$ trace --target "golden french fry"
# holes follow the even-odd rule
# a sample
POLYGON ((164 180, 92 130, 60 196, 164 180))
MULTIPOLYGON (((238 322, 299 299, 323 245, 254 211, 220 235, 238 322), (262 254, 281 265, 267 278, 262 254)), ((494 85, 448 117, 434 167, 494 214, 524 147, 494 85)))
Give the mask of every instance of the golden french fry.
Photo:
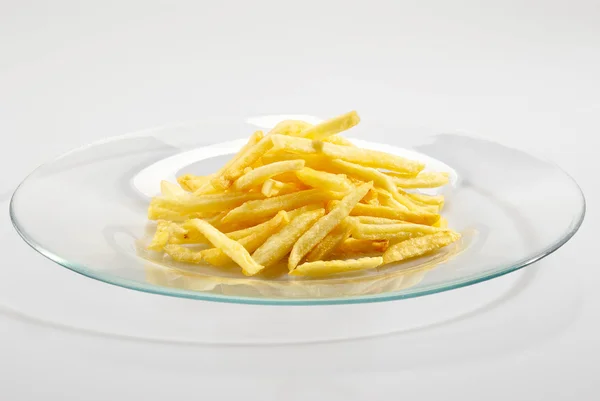
POLYGON ((329 172, 319 171, 306 167, 301 170, 296 171, 296 175, 301 182, 310 187, 339 192, 347 192, 352 188, 351 184, 345 175, 328 173, 329 172))
POLYGON ((280 122, 273 128, 269 131, 267 135, 278 134, 297 136, 299 134, 303 131, 313 126, 312 124, 299 120, 285 120, 280 122))
MULTIPOLYGON (((265 137, 261 131, 258 131, 251 135, 248 141, 240 150, 237 154, 233 157, 216 173, 211 177, 210 181, 204 184, 193 193, 197 195, 208 193, 215 189, 223 189, 231 185, 232 180, 226 177, 222 177, 227 173, 230 172, 232 167, 237 163, 240 158, 248 154, 252 148, 253 148, 265 137), (213 181, 219 185, 214 186, 213 181)), ((251 162, 246 164, 242 162, 235 171, 238 172, 240 167, 242 169, 252 164, 251 162)))
MULTIPOLYGON (((247 229, 227 234, 227 238, 235 239, 250 253, 254 252, 260 246, 272 235, 276 233, 284 226, 289 223, 289 219, 285 211, 281 211, 274 217, 270 220, 260 225, 260 229, 255 228, 258 226, 247 229), (238 239, 239 235, 243 232, 246 235, 238 239)), ((203 260, 212 265, 217 266, 221 266, 228 263, 232 260, 219 248, 213 248, 201 251, 203 260)))
POLYGON ((341 200, 339 204, 334 207, 329 213, 321 218, 308 230, 302 235, 294 245, 291 251, 288 261, 288 268, 291 272, 307 253, 349 215, 350 211, 353 209, 372 187, 372 182, 368 182, 353 190, 341 200))
POLYGON ((280 161, 294 160, 301 159, 305 161, 305 166, 321 171, 329 171, 330 168, 329 163, 330 160, 327 156, 315 154, 301 154, 289 152, 282 150, 276 150, 272 149, 260 158, 261 161, 264 165, 280 161))
POLYGON ((158 197, 153 198, 151 202, 151 206, 156 207, 160 207, 173 210, 183 214, 187 214, 197 212, 206 214, 219 212, 230 208, 239 206, 248 201, 265 198, 261 193, 233 192, 227 193, 208 194, 204 195, 174 198, 158 197))
POLYGON ((375 188, 372 188, 367 194, 361 201, 361 203, 369 204, 374 205, 379 205, 378 194, 378 193, 375 188))
POLYGON ((211 181, 212 186, 219 189, 226 189, 230 187, 234 181, 244 174, 244 169, 250 166, 259 159, 266 152, 271 149, 273 144, 271 140, 272 136, 265 136, 257 143, 244 150, 237 159, 232 162, 226 169, 222 169, 211 181))
POLYGON ((339 199, 342 195, 335 192, 327 192, 316 189, 311 189, 289 194, 258 200, 249 201, 230 211, 223 219, 223 223, 239 220, 255 220, 259 218, 272 216, 280 210, 291 210, 307 204, 322 202, 331 199, 339 199))
POLYGON ((388 248, 389 242, 388 240, 369 240, 350 238, 348 238, 340 243, 333 253, 333 257, 342 256, 346 256, 350 255, 382 253, 388 248))
POLYGON ((408 193, 409 198, 410 197, 417 202, 421 204, 436 205, 440 206, 443 205, 444 201, 444 197, 441 195, 428 195, 417 193, 408 193))
POLYGON ((259 167, 248 172, 243 175, 236 180, 233 185, 233 189, 239 191, 256 186, 260 185, 270 178, 283 173, 297 171, 303 169, 305 164, 304 160, 298 159, 300 160, 293 160, 276 162, 259 167))
POLYGON ((296 192, 306 188, 301 187, 296 184, 288 182, 283 182, 272 179, 268 179, 268 180, 264 182, 261 188, 261 193, 267 197, 271 197, 296 192))
POLYGON ((333 135, 323 139, 324 142, 327 142, 332 143, 337 145, 348 146, 355 146, 352 142, 345 138, 339 135, 333 135))
POLYGON ((433 188, 445 185, 449 182, 449 174, 444 172, 422 172, 414 177, 408 177, 400 175, 397 175, 392 172, 387 174, 391 177, 393 183, 398 186, 405 189, 420 188, 433 188))
POLYGON ((382 239, 386 239, 390 241, 401 241, 415 236, 419 236, 431 234, 442 231, 442 229, 430 226, 409 223, 391 224, 362 224, 353 224, 352 234, 353 238, 371 240, 382 239))
POLYGON ((404 221, 386 218, 381 217, 365 216, 356 216, 351 218, 361 223, 366 224, 396 224, 405 223, 404 221))
POLYGON ((208 182, 212 176, 197 176, 190 174, 187 174, 177 177, 177 181, 181 188, 189 192, 194 192, 198 189, 204 184, 208 182))
POLYGON ((376 188, 375 191, 377 192, 379 201, 380 200, 380 205, 394 208, 405 211, 409 210, 408 207, 398 202, 391 193, 381 188, 376 188))
POLYGON ((460 238, 460 234, 452 231, 444 231, 433 234, 407 240, 396 244, 389 247, 387 251, 383 254, 384 263, 390 263, 404 260, 424 255, 435 250, 448 245, 456 241, 460 238))
POLYGON ((291 275, 298 276, 303 276, 320 277, 333 274, 350 272, 360 270, 371 269, 380 266, 383 262, 383 257, 365 257, 365 258, 345 260, 317 261, 313 262, 307 262, 300 265, 297 268, 290 272, 291 275))
POLYGON ((337 159, 331 162, 332 165, 348 175, 365 181, 368 180, 373 181, 376 187, 381 187, 376 189, 380 194, 384 195, 384 200, 386 200, 387 206, 416 211, 422 208, 417 204, 403 191, 397 188, 392 181, 392 178, 388 176, 376 169, 337 159))
POLYGON ((148 220, 166 220, 176 222, 182 222, 188 219, 193 218, 205 218, 214 214, 209 212, 191 212, 183 210, 170 206, 161 205, 161 204, 155 201, 151 201, 151 203, 148 209, 148 220))
POLYGON ((164 250, 173 260, 184 263, 191 263, 198 264, 202 263, 202 256, 200 252, 191 250, 180 245, 172 244, 168 244, 164 246, 164 250))
POLYGON ((241 267, 244 274, 249 275, 254 275, 264 267, 254 261, 246 249, 238 242, 229 238, 224 234, 205 221, 198 219, 192 219, 189 223, 196 227, 196 229, 206 237, 215 247, 220 249, 230 258, 241 267))
POLYGON ((171 233, 171 222, 163 220, 157 222, 157 228, 155 233, 151 242, 146 248, 150 250, 158 251, 162 250, 169 240, 171 233))
POLYGON ((268 267, 280 261, 292 248, 298 239, 320 218, 325 214, 324 208, 315 210, 308 211, 301 214, 296 217, 287 225, 276 234, 267 239, 252 255, 257 262, 263 266, 268 267))
POLYGON ((163 180, 161 183, 161 192, 162 196, 169 198, 187 198, 191 197, 191 194, 183 189, 179 185, 171 183, 167 181, 163 180))
POLYGON ((292 210, 287 212, 289 219, 292 220, 302 214, 309 211, 312 211, 320 209, 324 209, 324 202, 318 202, 316 203, 308 204, 298 208, 292 210))
MULTIPOLYGON (((359 203, 353 209, 350 214, 352 216, 365 216, 382 217, 392 219, 405 221, 420 224, 431 225, 438 221, 440 216, 437 214, 423 211, 416 212, 399 210, 399 209, 382 206, 376 206, 359 203)), ((337 205, 339 201, 335 201, 328 202, 328 208, 337 205)))
POLYGON ((440 217, 440 218, 437 222, 433 224, 433 228, 434 227, 444 228, 444 229, 448 227, 448 222, 444 217, 440 217))
POLYGON ((345 114, 325 121, 308 128, 299 133, 297 136, 310 139, 323 139, 347 130, 357 125, 360 121, 358 114, 354 111, 345 114))
POLYGON ((347 221, 348 217, 343 221, 309 252, 306 257, 306 262, 311 262, 324 259, 326 257, 343 241, 349 236, 351 228, 352 228, 349 222, 347 221))
POLYGON ((321 154, 329 157, 359 164, 368 167, 381 168, 389 170, 409 173, 417 175, 425 166, 420 162, 410 160, 383 152, 363 149, 356 147, 337 145, 325 142, 317 141, 313 141, 309 139, 280 135, 273 135, 271 136, 275 150, 281 149, 289 152, 301 154, 321 154))

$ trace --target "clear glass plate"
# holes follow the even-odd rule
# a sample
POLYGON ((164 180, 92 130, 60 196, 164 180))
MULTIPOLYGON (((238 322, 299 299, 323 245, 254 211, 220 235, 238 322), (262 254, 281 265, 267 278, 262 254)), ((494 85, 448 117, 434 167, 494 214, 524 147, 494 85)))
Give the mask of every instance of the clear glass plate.
POLYGON ((442 190, 447 199, 443 213, 451 227, 464 235, 460 242, 428 257, 346 276, 317 279, 302 279, 279 276, 244 277, 239 270, 174 264, 145 251, 142 245, 152 229, 147 220, 146 213, 150 197, 158 193, 160 180, 173 178, 182 173, 206 174, 215 172, 255 129, 267 129, 289 116, 270 116, 242 121, 219 119, 147 130, 98 142, 70 152, 36 169, 19 187, 12 198, 10 212, 14 226, 27 243, 46 257, 76 272, 108 283, 146 292, 195 299, 257 304, 328 304, 374 302, 414 297, 453 289, 487 280, 524 267, 555 251, 574 235, 585 217, 585 200, 579 187, 567 174, 555 165, 520 151, 480 139, 454 134, 430 135, 413 128, 380 125, 366 120, 348 133, 359 145, 426 161, 427 168, 451 172, 451 184, 442 190))

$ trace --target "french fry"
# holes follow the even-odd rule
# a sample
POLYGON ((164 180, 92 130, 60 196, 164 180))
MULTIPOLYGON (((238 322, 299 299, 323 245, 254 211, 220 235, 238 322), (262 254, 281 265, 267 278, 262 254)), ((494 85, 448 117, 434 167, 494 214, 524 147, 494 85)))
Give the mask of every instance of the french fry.
POLYGON ((284 258, 286 254, 290 251, 298 239, 320 218, 325 214, 324 208, 305 212, 296 217, 287 225, 276 234, 267 239, 252 255, 255 261, 263 266, 267 267, 272 265, 284 258))
MULTIPOLYGON (((253 252, 265 242, 270 236, 275 234, 284 226, 289 223, 289 219, 285 211, 281 211, 274 217, 270 220, 260 225, 260 229, 256 229, 257 225, 251 229, 241 230, 226 235, 228 238, 237 240, 249 253, 253 252), (247 233, 244 237, 238 238, 242 232, 247 233)), ((231 258, 226 255, 220 248, 212 248, 201 251, 202 259, 208 263, 215 266, 221 266, 231 262, 231 258)))
POLYGON ((183 189, 179 185, 171 183, 167 181, 163 180, 161 183, 161 196, 169 198, 187 198, 191 197, 191 194, 183 189))
POLYGON ((239 220, 255 220, 262 217, 269 217, 281 210, 291 210, 302 206, 306 204, 322 202, 331 199, 339 199, 341 195, 335 192, 326 192, 316 189, 311 189, 290 194, 282 195, 265 199, 249 201, 231 210, 223 219, 223 223, 239 220))
POLYGON ((306 262, 312 262, 324 259, 343 241, 349 236, 352 227, 347 219, 343 221, 309 252, 306 257, 306 262))
POLYGON ((425 166, 420 162, 409 160, 383 152, 333 144, 319 141, 313 141, 309 139, 303 138, 280 135, 271 135, 275 150, 283 150, 294 153, 303 154, 321 154, 329 157, 359 164, 368 167, 380 168, 395 171, 409 173, 415 175, 419 173, 425 166))
POLYGON ((218 212, 241 205, 246 202, 253 200, 262 199, 265 197, 260 193, 236 192, 229 192, 227 193, 209 194, 197 196, 192 196, 175 198, 157 197, 153 198, 151 202, 151 207, 160 207, 174 210, 183 214, 187 214, 196 212, 206 214, 218 212))
POLYGON ((352 191, 341 200, 339 204, 334 207, 328 214, 322 217, 308 230, 302 235, 294 245, 291 251, 288 261, 288 268, 291 272, 307 253, 349 215, 350 211, 353 209, 372 187, 372 181, 360 186, 352 191))
POLYGON ((338 145, 347 146, 355 146, 352 142, 345 138, 339 135, 333 135, 323 139, 323 141, 331 143, 338 145))
POLYGON ((444 229, 448 227, 448 222, 444 217, 440 217, 440 218, 437 222, 433 224, 433 227, 444 228, 444 229))
POLYGON ((385 264, 404 260, 424 255, 438 249, 448 245, 456 241, 460 238, 460 234, 452 231, 444 231, 433 234, 407 240, 396 244, 389 247, 383 256, 383 259, 385 264))
POLYGON ((386 218, 381 217, 365 216, 356 216, 351 218, 361 223, 366 224, 396 224, 405 223, 404 221, 386 218))
POLYGON ((288 212, 287 213, 290 220, 292 220, 302 214, 309 211, 312 211, 320 209, 324 209, 324 202, 318 202, 316 203, 308 204, 298 208, 292 210, 288 212))
POLYGON ((307 262, 300 265, 297 268, 290 272, 291 275, 298 276, 302 276, 321 277, 339 273, 343 273, 375 268, 383 264, 383 257, 366 257, 364 258, 349 260, 339 260, 323 261, 307 262))
POLYGON ((408 193, 409 198, 410 197, 414 200, 422 204, 435 205, 439 205, 437 206, 443 205, 444 201, 444 197, 441 195, 428 195, 417 193, 408 193))
POLYGON ((422 208, 406 195, 406 193, 398 189, 393 183, 391 177, 388 176, 376 169, 337 159, 330 162, 334 167, 339 169, 343 172, 354 177, 365 181, 369 180, 374 182, 375 186, 380 188, 377 189, 380 194, 386 195, 386 191, 391 195, 387 197, 388 206, 402 208, 403 205, 406 210, 416 211, 422 208), (391 199, 395 200, 397 202, 393 202, 391 199))
POLYGON ((257 143, 249 148, 245 149, 243 153, 225 169, 217 174, 211 181, 212 186, 219 189, 226 189, 230 187, 234 181, 244 174, 244 169, 248 167, 258 160, 266 152, 271 149, 273 145, 271 140, 272 136, 265 136, 257 143))
POLYGON ((299 133, 297 136, 310 139, 323 139, 347 130, 357 125, 360 121, 358 114, 354 111, 345 114, 325 121, 308 128, 299 133))
POLYGON ((190 224, 194 225, 198 231, 204 235, 215 247, 220 249, 230 258, 242 268, 243 273, 250 276, 255 274, 264 268, 255 261, 254 261, 246 249, 238 242, 229 238, 223 233, 204 221, 199 219, 190 220, 190 224))
POLYGON ((329 171, 330 167, 329 165, 330 159, 324 155, 312 154, 301 154, 289 152, 282 150, 276 150, 272 149, 262 156, 260 159, 264 165, 280 161, 294 160, 301 159, 305 161, 305 166, 322 171, 329 171))
POLYGON ((187 263, 200 264, 203 262, 201 253, 198 251, 194 251, 188 248, 186 248, 180 245, 172 244, 168 244, 164 246, 164 251, 174 260, 178 262, 187 263))
MULTIPOLYGON (((420 212, 404 211, 394 208, 382 206, 376 206, 358 203, 349 214, 352 216, 364 216, 381 217, 409 222, 419 224, 431 225, 438 221, 440 216, 438 214, 427 212, 420 212)), ((334 200, 328 203, 328 207, 334 207, 340 202, 334 200)))
POLYGON ((328 173, 329 172, 319 171, 306 167, 296 172, 296 175, 301 182, 310 187, 326 190, 340 192, 348 192, 352 187, 345 175, 328 173))
POLYGON ((391 177, 393 183, 399 187, 406 189, 421 188, 433 188, 445 185, 449 182, 449 174, 444 172, 422 172, 414 177, 407 177, 390 173, 387 174, 391 177))
POLYGON ((389 240, 369 240, 350 238, 348 238, 340 243, 331 255, 335 257, 344 257, 363 254, 380 254, 386 251, 389 244, 389 240))
POLYGON ((393 224, 362 224, 353 224, 352 233, 353 238, 370 240, 385 239, 392 241, 401 241, 416 236, 432 234, 442 231, 442 229, 430 226, 409 223, 393 224))
MULTIPOLYGON (((216 173, 211 177, 210 181, 204 184, 194 192, 195 195, 199 195, 211 192, 214 189, 223 189, 228 187, 232 181, 228 177, 224 177, 225 174, 232 171, 232 167, 234 167, 240 158, 245 156, 257 145, 264 139, 264 135, 260 130, 251 135, 248 141, 233 158, 232 158, 216 173)), ((237 169, 233 171, 237 173, 241 167, 241 170, 252 163, 252 162, 245 164, 241 162, 237 169)))
POLYGON ((255 169, 252 169, 237 179, 233 185, 233 189, 240 191, 256 186, 260 185, 270 178, 283 173, 301 170, 305 164, 304 160, 293 160, 276 162, 259 167, 255 169))
POLYGON ((381 188, 376 188, 375 191, 377 192, 380 205, 395 208, 400 210, 409 211, 408 207, 402 204, 396 200, 392 194, 385 190, 381 188))
POLYGON ((313 125, 304 121, 296 120, 285 120, 280 122, 274 127, 269 131, 267 135, 278 134, 297 136, 299 134, 312 126, 313 125))
POLYGON ((278 181, 273 179, 269 179, 264 182, 261 188, 261 193, 267 197, 271 197, 295 192, 299 191, 305 188, 293 183, 285 182, 278 181))
POLYGON ((378 198, 378 193, 375 188, 372 188, 367 194, 361 201, 361 203, 369 204, 374 205, 378 205, 380 204, 378 198))
POLYGON ((156 231, 151 242, 147 247, 148 250, 158 251, 162 250, 169 240, 171 233, 171 222, 163 220, 158 221, 156 231))
POLYGON ((209 182, 212 176, 197 176, 190 174, 187 174, 177 177, 177 181, 181 188, 189 192, 194 192, 199 189, 203 185, 209 182))

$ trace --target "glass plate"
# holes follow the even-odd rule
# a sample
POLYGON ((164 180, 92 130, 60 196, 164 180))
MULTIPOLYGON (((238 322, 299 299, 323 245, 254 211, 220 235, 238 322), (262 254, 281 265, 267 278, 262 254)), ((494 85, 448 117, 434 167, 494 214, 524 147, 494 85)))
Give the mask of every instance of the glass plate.
MULTIPOLYGON (((428 169, 450 171, 451 184, 442 189, 447 201, 443 213, 452 228, 462 233, 462 241, 425 258, 350 275, 318 279, 301 279, 284 276, 245 277, 237 270, 171 263, 144 250, 143 244, 153 229, 146 216, 149 198, 158 193, 161 179, 174 180, 177 175, 187 173, 205 175, 216 171, 255 129, 267 129, 289 116, 269 116, 241 121, 216 119, 148 130, 97 142, 70 152, 36 169, 18 188, 12 198, 10 211, 13 224, 24 240, 40 253, 63 266, 89 277, 131 289, 172 296, 205 300, 258 304, 328 304, 374 302, 408 298, 449 290, 491 279, 531 264, 556 250, 574 235, 585 217, 585 200, 579 187, 567 174, 555 165, 520 151, 480 139, 454 134, 430 135, 419 129, 377 124, 366 119, 349 134, 357 144, 424 161, 428 169)), ((315 117, 291 116, 314 121, 315 117)))

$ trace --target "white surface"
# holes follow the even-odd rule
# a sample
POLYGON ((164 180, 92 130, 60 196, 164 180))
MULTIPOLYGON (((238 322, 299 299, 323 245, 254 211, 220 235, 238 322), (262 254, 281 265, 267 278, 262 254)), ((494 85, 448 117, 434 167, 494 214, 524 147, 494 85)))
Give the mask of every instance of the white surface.
MULTIPOLYGON (((119 400, 192 396, 210 399, 361 400, 404 398, 415 400, 597 400, 600 390, 595 371, 600 359, 600 327, 597 322, 600 274, 594 251, 599 192, 597 180, 597 134, 600 127, 600 5, 595 1, 432 2, 404 5, 395 1, 368 1, 357 5, 331 1, 285 3, 269 1, 205 3, 106 2, 84 5, 77 2, 12 2, 0 1, 0 131, 5 143, 0 149, 0 198, 6 198, 25 174, 43 161, 79 145, 132 130, 214 115, 246 116, 289 113, 327 116, 352 109, 379 118, 385 117, 440 130, 461 130, 537 153, 556 161, 580 183, 588 201, 588 214, 580 233, 563 248, 531 269, 530 284, 499 304, 453 321, 414 331, 347 342, 282 346, 216 346, 135 341, 72 330, 27 318, 0 307, 0 399, 119 400)), ((3 238, 3 268, 30 272, 29 281, 0 282, 0 296, 21 288, 30 302, 45 303, 35 297, 35 287, 51 284, 44 277, 59 277, 74 301, 105 286, 54 265, 12 238, 3 238)), ((157 297, 112 287, 110 293, 126 308, 138 304, 153 306, 157 297)), ((347 311, 334 309, 356 323, 360 318, 347 311)), ((230 306, 231 313, 244 314, 242 306, 230 306)), ((375 317, 379 311, 375 303, 370 311, 375 317)), ((94 319, 81 310, 81 319, 94 319)))

